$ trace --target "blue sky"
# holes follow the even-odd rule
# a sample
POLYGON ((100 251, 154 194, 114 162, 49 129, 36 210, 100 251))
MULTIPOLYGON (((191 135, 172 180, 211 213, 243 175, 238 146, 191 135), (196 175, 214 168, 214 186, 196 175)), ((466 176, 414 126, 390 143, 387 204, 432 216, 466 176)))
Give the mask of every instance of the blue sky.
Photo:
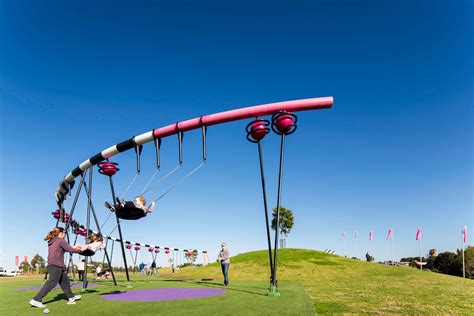
MULTIPOLYGON (((15 255, 48 254, 42 238, 53 226, 54 192, 60 179, 89 156, 132 136, 185 119, 251 105, 309 97, 334 96, 335 102, 333 109, 299 113, 299 130, 287 138, 282 204, 294 211, 296 222, 287 242, 288 247, 343 250, 342 233, 348 231, 347 255, 355 255, 354 231, 359 229, 358 254, 361 258, 370 247, 368 233, 374 229, 374 255, 377 260, 390 259, 389 243, 385 239, 389 227, 395 230, 395 258, 417 255, 416 229, 423 226, 423 252, 431 248, 454 251, 460 244, 460 230, 464 224, 474 231, 473 204, 473 6, 471 2, 414 1, 395 3, 373 1, 212 2, 115 1, 98 3, 86 1, 2 1, 0 5, 1 171, 1 265, 12 267, 15 255)), ((233 254, 265 248, 266 243, 256 145, 246 142, 244 130, 247 120, 208 128, 208 164, 159 203, 155 212, 143 220, 123 224, 125 239, 181 248, 207 249, 214 260, 221 241, 227 241, 233 254)), ((270 206, 276 206, 279 138, 270 134, 263 144, 270 206)), ((200 161, 200 132, 186 133, 184 144, 185 170, 149 193, 148 200, 159 194, 200 161)), ((102 203, 111 198, 105 178, 95 172, 92 197, 102 222, 108 214, 102 203)), ((134 155, 130 152, 113 158, 122 168, 115 180, 119 194, 134 176, 134 155)), ((142 175, 129 192, 130 198, 140 191, 154 171, 154 147, 148 144, 143 150, 142 175)), ((177 139, 173 137, 162 142, 162 173, 177 166, 177 139)), ((85 201, 83 195, 78 207, 78 220, 85 222, 85 201)), ((148 254, 142 251, 138 260, 150 261, 148 254)), ((108 222, 103 230, 107 233, 114 227, 108 222)), ((116 265, 122 261, 114 254, 116 265)))

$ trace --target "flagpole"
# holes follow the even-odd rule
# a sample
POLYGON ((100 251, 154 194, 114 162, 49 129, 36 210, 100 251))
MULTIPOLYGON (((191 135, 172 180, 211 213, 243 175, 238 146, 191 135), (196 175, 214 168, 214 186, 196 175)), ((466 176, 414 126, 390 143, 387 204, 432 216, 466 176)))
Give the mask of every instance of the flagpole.
POLYGON ((371 240, 371 255, 374 259, 373 246, 373 240, 371 240))
POLYGON ((462 237, 462 249, 461 247, 462 253, 462 264, 463 278, 465 278, 465 265, 464 248, 464 236, 465 232, 464 229, 466 228, 463 228, 462 237))
POLYGON ((344 244, 344 256, 347 257, 346 248, 346 241, 345 237, 343 238, 344 244))
POLYGON ((420 264, 420 271, 422 271, 422 265, 423 267, 422 262, 423 264, 422 259, 422 239, 420 235, 419 242, 419 248, 420 264))
POLYGON ((393 255, 393 242, 394 236, 393 238, 393 233, 392 231, 391 242, 391 257, 392 265, 394 264, 393 255))

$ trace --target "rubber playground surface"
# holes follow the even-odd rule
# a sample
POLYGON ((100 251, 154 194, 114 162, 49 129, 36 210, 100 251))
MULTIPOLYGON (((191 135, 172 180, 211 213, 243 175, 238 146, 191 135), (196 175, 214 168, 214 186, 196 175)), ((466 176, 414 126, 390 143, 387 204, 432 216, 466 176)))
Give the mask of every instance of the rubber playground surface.
MULTIPOLYGON (((133 282, 131 290, 126 287, 126 282, 120 282, 116 288, 110 280, 97 280, 91 288, 85 293, 76 288, 72 292, 82 295, 82 299, 74 305, 67 305, 65 297, 61 289, 56 289, 49 293, 43 300, 51 314, 63 315, 67 313, 74 315, 150 315, 154 314, 179 315, 187 314, 192 315, 213 314, 226 315, 246 315, 251 314, 268 315, 273 314, 277 309, 279 315, 313 315, 314 311, 311 300, 300 283, 284 282, 280 290, 284 295, 277 298, 267 296, 268 282, 258 281, 235 281, 227 287, 222 286, 218 280, 169 280, 149 278, 143 278, 133 282)), ((15 280, 1 281, 0 315, 38 315, 43 314, 41 309, 28 306, 28 302, 38 290, 34 287, 41 285, 42 280, 38 278, 16 278, 15 280)))

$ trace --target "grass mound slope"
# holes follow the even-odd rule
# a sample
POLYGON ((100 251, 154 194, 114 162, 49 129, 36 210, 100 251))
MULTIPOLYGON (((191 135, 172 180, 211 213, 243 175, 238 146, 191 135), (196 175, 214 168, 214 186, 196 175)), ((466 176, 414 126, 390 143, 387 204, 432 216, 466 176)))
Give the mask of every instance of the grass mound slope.
MULTIPOLYGON (((278 277, 280 286, 290 281, 302 283, 310 297, 316 313, 385 313, 408 314, 458 314, 472 315, 474 308, 474 281, 460 278, 401 266, 397 267, 386 266, 381 264, 364 262, 333 255, 318 251, 301 249, 281 249, 278 253, 278 277)), ((268 282, 269 274, 268 251, 255 251, 231 257, 230 282, 234 280, 260 280, 268 282)), ((220 264, 214 263, 204 268, 187 268, 174 275, 175 278, 190 278, 194 279, 205 278, 221 279, 220 264)), ((280 289, 281 295, 285 296, 285 289, 280 289)))

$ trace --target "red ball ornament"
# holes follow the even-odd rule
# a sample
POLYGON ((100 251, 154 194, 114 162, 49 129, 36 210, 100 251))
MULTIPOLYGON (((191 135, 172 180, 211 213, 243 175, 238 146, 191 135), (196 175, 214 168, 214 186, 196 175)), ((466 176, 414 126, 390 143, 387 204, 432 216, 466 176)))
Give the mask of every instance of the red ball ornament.
POLYGON ((293 118, 291 115, 287 114, 281 114, 276 120, 275 126, 280 133, 285 134, 291 130, 292 126, 294 123, 293 118))
POLYGON ((264 123, 263 121, 257 121, 251 125, 251 131, 250 133, 253 139, 257 141, 258 141, 264 138, 269 131, 267 127, 264 123))

